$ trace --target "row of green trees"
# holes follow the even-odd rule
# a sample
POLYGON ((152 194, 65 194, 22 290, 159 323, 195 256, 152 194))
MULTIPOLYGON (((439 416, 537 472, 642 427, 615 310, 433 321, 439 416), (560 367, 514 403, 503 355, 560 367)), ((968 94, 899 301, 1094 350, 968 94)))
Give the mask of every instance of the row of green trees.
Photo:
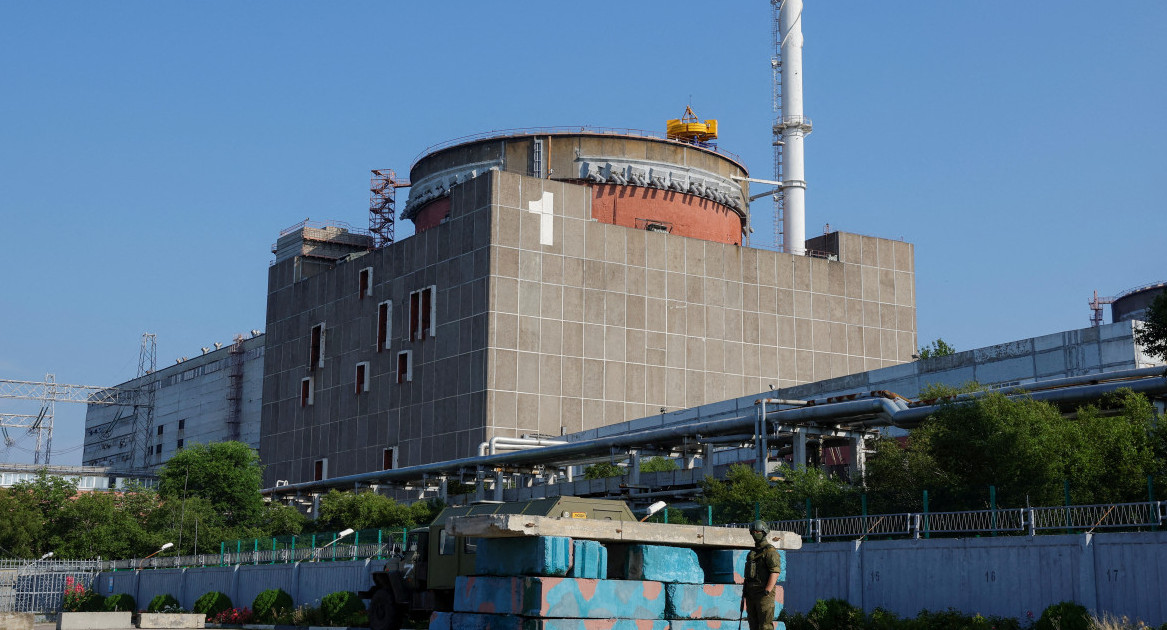
POLYGON ((320 518, 312 522, 293 507, 266 502, 261 495, 262 469, 256 452, 239 441, 190 446, 177 454, 160 469, 157 487, 133 486, 119 492, 79 492, 72 482, 42 473, 37 478, 0 491, 0 556, 19 558, 36 558, 51 550, 57 558, 91 558, 120 559, 147 556, 168 541, 177 545, 169 554, 218 553, 222 541, 340 530, 348 526, 355 529, 409 527, 429 522, 439 506, 424 502, 407 506, 380 495, 331 492, 321 499, 320 518))
POLYGON ((1167 425, 1156 423, 1155 410, 1145 396, 1123 389, 1065 416, 1055 405, 1026 398, 1011 399, 995 392, 970 400, 954 399, 955 390, 935 390, 927 394, 945 401, 937 412, 903 440, 880 439, 868 459, 865 478, 850 483, 817 470, 783 470, 780 482, 773 482, 745 466, 733 468, 725 480, 706 479, 701 502, 713 508, 714 523, 751 521, 759 509, 763 519, 778 520, 804 518, 808 499, 817 516, 859 515, 864 500, 869 513, 895 513, 922 510, 924 492, 928 491, 930 511, 985 509, 990 507, 990 485, 996 489, 996 507, 1053 506, 1065 503, 1067 487, 1072 504, 1091 504, 1145 501, 1152 487, 1167 484, 1167 425))

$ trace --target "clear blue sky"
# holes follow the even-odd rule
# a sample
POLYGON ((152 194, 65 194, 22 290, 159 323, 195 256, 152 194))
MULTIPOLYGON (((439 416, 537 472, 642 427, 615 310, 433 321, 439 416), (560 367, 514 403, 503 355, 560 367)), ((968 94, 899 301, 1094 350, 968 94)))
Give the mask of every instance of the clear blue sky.
MULTIPOLYGON (((426 146, 466 134, 515 127, 584 124, 657 130, 691 103, 699 116, 720 119, 721 146, 740 155, 755 176, 771 176, 770 11, 767 1, 689 2, 673 0, 612 4, 541 2, 196 2, 8 2, 0 4, 0 266, 0 379, 38 380, 53 372, 59 382, 110 385, 135 376, 141 333, 157 333, 159 367, 263 325, 269 249, 279 230, 307 217, 366 225, 369 169, 407 169, 426 146)), ((806 144, 808 236, 824 226, 916 243, 919 341, 941 338, 964 349, 1086 326, 1091 291, 1107 295, 1167 277, 1164 261, 1167 110, 1167 3, 1148 0, 1109 2, 855 2, 805 0, 805 109, 816 125, 806 144)), ((83 407, 58 403, 54 462, 79 463, 83 407)), ((758 243, 771 241, 770 203, 753 205, 758 243)), ((30 453, 0 446, 0 460, 31 461, 30 453)), ((12 401, 0 401, 2 412, 23 413, 12 401)))

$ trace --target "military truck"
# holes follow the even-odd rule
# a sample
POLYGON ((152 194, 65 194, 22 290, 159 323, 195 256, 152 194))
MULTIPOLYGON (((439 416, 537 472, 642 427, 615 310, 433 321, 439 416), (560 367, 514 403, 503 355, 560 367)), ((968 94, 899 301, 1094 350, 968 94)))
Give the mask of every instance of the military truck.
POLYGON ((567 496, 549 498, 507 503, 480 503, 443 509, 429 526, 409 531, 403 549, 392 555, 383 570, 372 573, 374 584, 369 590, 360 592, 360 597, 369 600, 370 630, 399 630, 407 619, 424 620, 434 611, 452 611, 456 577, 474 574, 477 539, 452 536, 446 532, 445 524, 453 517, 487 514, 518 514, 575 519, 637 521, 625 502, 617 500, 589 499, 567 496))

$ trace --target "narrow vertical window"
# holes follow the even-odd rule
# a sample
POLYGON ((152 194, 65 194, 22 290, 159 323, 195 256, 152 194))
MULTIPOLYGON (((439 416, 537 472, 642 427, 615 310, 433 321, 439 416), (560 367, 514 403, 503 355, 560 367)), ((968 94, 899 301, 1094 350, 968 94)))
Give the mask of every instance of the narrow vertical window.
POLYGON ((400 351, 397 356, 397 383, 401 384, 412 381, 412 355, 411 351, 400 351))
POLYGON ((359 293, 358 294, 359 299, 364 299, 364 298, 372 295, 372 267, 367 267, 360 270, 358 276, 359 293))
POLYGON ((178 439, 177 442, 176 447, 179 451, 180 450, 184 447, 184 439, 178 439))
POLYGON ((385 448, 383 452, 383 470, 389 470, 397 467, 396 456, 396 452, 395 448, 385 448))
POLYGON ((322 368, 324 364, 325 336, 325 323, 322 322, 312 327, 311 331, 310 348, 309 369, 322 368))
POLYGON ((378 304, 377 327, 377 352, 389 349, 392 336, 392 301, 385 301, 378 304))
POLYGON ((183 431, 185 427, 185 419, 180 419, 179 421, 178 419, 178 424, 177 428, 179 431, 183 431))
POLYGON ((328 459, 324 458, 314 461, 313 480, 318 481, 326 479, 328 472, 328 459))
POLYGON ((160 424, 157 428, 157 434, 158 436, 162 436, 164 432, 164 426, 160 424))
POLYGON ((436 311, 435 286, 429 286, 421 291, 421 317, 420 328, 421 338, 431 337, 435 335, 436 311))
POLYGON ((356 364, 355 369, 355 394, 358 395, 369 391, 369 362, 361 362, 356 364))
POLYGON ((409 312, 409 334, 408 339, 411 341, 420 339, 419 333, 421 320, 420 315, 421 296, 419 291, 414 291, 410 293, 409 312))
POLYGON ((314 401, 314 395, 313 378, 303 378, 301 382, 300 399, 300 403, 302 407, 313 405, 314 401))

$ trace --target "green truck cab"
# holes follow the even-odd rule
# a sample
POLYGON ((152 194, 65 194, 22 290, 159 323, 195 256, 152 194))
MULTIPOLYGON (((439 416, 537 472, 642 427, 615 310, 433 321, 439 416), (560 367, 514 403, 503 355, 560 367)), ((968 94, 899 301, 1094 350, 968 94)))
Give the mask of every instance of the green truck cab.
POLYGON ((624 501, 561 496, 513 503, 480 503, 443 509, 429 526, 409 531, 402 552, 391 557, 383 569, 372 574, 374 584, 369 590, 360 592, 361 597, 369 600, 370 630, 398 630, 407 618, 425 619, 434 611, 451 611, 453 607, 453 591, 456 577, 474 573, 478 539, 453 536, 446 531, 446 525, 453 517, 487 514, 522 514, 570 519, 629 521, 637 520, 624 501))

